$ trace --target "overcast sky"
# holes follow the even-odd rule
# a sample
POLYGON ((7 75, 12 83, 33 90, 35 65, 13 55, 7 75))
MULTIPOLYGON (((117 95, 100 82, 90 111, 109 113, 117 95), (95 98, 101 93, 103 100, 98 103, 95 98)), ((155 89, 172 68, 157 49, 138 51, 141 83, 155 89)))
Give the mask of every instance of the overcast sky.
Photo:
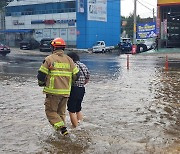
MULTIPOLYGON (((155 10, 155 15, 156 17, 157 7, 157 0, 138 0, 137 3, 137 15, 140 15, 141 18, 152 17, 153 17, 153 7, 155 10)), ((129 16, 130 13, 133 13, 134 9, 134 0, 121 0, 121 15, 123 16, 127 16, 125 17, 129 16)))

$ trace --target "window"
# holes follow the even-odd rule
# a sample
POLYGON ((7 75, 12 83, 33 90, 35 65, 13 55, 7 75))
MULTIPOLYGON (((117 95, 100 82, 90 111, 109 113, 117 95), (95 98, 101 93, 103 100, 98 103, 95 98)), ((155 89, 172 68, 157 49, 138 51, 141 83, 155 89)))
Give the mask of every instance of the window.
POLYGON ((69 1, 67 2, 62 2, 52 3, 38 4, 30 5, 14 6, 6 7, 6 16, 11 16, 12 13, 17 12, 21 12, 21 15, 27 15, 44 14, 60 13, 75 12, 76 10, 76 1, 69 1))

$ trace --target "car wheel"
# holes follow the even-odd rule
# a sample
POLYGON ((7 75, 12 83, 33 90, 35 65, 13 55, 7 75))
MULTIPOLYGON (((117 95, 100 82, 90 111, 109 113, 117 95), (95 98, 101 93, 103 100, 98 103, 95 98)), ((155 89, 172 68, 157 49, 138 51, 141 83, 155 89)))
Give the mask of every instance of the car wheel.
POLYGON ((147 46, 144 44, 138 44, 137 47, 137 51, 136 49, 137 53, 139 53, 147 51, 147 46))

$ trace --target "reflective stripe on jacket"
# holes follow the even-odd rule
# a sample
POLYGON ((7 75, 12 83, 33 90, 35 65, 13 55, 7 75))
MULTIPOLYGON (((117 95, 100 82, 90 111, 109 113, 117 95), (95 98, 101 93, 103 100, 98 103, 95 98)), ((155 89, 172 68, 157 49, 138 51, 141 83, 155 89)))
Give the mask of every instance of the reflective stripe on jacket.
POLYGON ((62 50, 59 50, 49 56, 45 58, 45 61, 41 66, 39 70, 47 75, 46 78, 46 85, 43 90, 43 92, 51 94, 59 95, 63 95, 68 97, 70 94, 72 81, 72 77, 75 77, 79 70, 74 63, 71 58, 64 54, 62 50))

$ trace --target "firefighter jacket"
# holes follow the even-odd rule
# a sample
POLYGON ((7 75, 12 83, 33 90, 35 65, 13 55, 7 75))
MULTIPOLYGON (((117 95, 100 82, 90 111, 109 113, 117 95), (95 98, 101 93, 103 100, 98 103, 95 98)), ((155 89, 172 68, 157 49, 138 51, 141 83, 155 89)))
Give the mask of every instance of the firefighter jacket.
POLYGON ((74 63, 71 58, 66 55, 65 55, 63 50, 56 50, 50 55, 46 57, 43 63, 39 69, 37 77, 39 86, 44 86, 43 92, 47 94, 60 95, 62 95, 66 97, 69 97, 72 83, 72 80, 75 79, 79 71, 79 70, 74 63))

